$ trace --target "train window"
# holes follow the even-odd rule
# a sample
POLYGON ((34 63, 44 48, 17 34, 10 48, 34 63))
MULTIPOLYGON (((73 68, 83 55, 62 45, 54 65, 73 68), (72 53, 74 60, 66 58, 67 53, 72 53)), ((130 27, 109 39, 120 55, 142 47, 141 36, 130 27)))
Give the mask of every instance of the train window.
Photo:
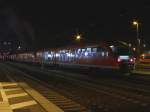
POLYGON ((128 47, 116 47, 116 50, 114 51, 114 55, 131 55, 131 53, 128 47))
POLYGON ((106 56, 108 56, 108 52, 107 49, 103 48, 102 51, 102 56, 108 57, 106 56))
POLYGON ((109 56, 109 52, 107 50, 106 54, 107 58, 109 56))
POLYGON ((60 50, 59 53, 62 53, 62 50, 60 50))
POLYGON ((73 51, 69 50, 68 49, 68 53, 71 53, 73 51))
POLYGON ((105 52, 103 50, 101 53, 101 56, 105 57, 103 56, 105 56, 105 52))
POLYGON ((79 50, 76 52, 80 53, 81 51, 81 49, 77 49, 79 50))
POLYGON ((97 48, 93 48, 92 51, 93 52, 97 52, 97 48))
POLYGON ((99 47, 97 49, 97 56, 104 57, 108 56, 108 52, 107 49, 99 47))
POLYGON ((85 52, 86 49, 82 49, 82 52, 85 52))
POLYGON ((63 50, 62 49, 62 53, 65 53, 67 51, 63 50))
POLYGON ((91 52, 91 48, 87 48, 87 52, 91 52))

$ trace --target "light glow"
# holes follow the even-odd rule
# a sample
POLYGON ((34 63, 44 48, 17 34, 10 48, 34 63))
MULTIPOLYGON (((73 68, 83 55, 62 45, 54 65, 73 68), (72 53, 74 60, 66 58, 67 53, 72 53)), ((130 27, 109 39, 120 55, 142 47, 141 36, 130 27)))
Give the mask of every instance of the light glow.
POLYGON ((57 53, 56 52, 56 57, 59 57, 61 55, 57 53))
POLYGON ((67 56, 70 57, 74 57, 75 55, 71 53, 67 53, 67 56))
POLYGON ((119 62, 121 62, 121 59, 119 58, 116 60, 119 62))
POLYGON ((136 48, 134 46, 133 51, 136 51, 136 48))
POLYGON ((114 48, 114 46, 112 45, 109 47, 114 48))
POLYGON ((131 62, 135 61, 131 58, 130 61, 131 62))
POLYGON ((138 25, 138 22, 137 21, 133 21, 133 25, 138 25))
POLYGON ((128 60, 129 58, 129 56, 120 56, 118 57, 122 60, 128 60))
POLYGON ((85 56, 88 56, 88 52, 85 52, 85 56))
POLYGON ((81 38, 80 34, 79 36, 78 34, 76 37, 76 40, 80 40, 81 38))
POLYGON ((48 54, 48 58, 51 58, 53 56, 50 54, 48 54))

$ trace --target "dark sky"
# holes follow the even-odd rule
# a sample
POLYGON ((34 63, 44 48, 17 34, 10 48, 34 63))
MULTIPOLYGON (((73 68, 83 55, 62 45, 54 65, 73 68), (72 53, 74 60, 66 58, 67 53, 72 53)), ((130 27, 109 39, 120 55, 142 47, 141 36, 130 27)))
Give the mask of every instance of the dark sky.
POLYGON ((132 23, 132 19, 137 19, 140 23, 140 37, 147 41, 150 36, 150 2, 142 0, 140 1, 123 0, 125 1, 120 0, 120 2, 112 0, 100 0, 97 2, 85 0, 67 0, 69 1, 61 0, 48 1, 44 0, 43 1, 19 0, 13 0, 9 2, 4 0, 1 3, 1 9, 5 9, 9 8, 13 9, 13 14, 17 16, 18 20, 25 21, 30 24, 30 28, 34 33, 34 39, 30 39, 36 43, 36 47, 52 47, 64 45, 68 43, 73 40, 73 36, 77 33, 81 33, 84 39, 91 41, 96 41, 105 39, 108 40, 121 40, 134 41, 136 37, 136 30, 132 23))

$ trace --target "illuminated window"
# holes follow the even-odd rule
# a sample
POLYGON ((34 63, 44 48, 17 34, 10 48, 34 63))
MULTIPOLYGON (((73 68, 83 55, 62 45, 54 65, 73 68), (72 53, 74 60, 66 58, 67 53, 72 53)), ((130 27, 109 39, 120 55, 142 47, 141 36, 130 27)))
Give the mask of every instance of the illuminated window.
POLYGON ((105 56, 105 52, 101 52, 101 56, 105 56))
POLYGON ((91 52, 91 48, 87 48, 87 52, 91 52))
POLYGON ((80 53, 81 51, 81 49, 77 49, 79 50, 76 52, 80 53))
POLYGON ((106 56, 108 57, 109 56, 109 52, 106 52, 106 56))
POLYGON ((86 49, 82 49, 82 52, 85 52, 86 49))
POLYGON ((93 52, 97 52, 97 48, 93 48, 92 50, 93 52))

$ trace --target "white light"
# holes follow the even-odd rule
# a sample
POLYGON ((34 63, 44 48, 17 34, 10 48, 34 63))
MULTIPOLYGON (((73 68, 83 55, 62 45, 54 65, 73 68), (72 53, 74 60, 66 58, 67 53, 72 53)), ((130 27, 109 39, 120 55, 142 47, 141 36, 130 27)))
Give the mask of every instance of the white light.
POLYGON ((107 51, 106 56, 109 56, 109 53, 107 51))
POLYGON ((106 53, 102 52, 102 56, 105 56, 105 54, 106 53))
POLYGON ((70 53, 67 53, 67 56, 70 57, 74 57, 74 55, 70 53))
POLYGON ((115 47, 116 46, 112 45, 110 46, 109 47, 113 50, 111 51, 115 51, 115 47))
POLYGON ((131 62, 135 61, 131 58, 130 61, 131 62))
POLYGON ((34 58, 34 55, 30 56, 33 58, 34 58))
POLYGON ((71 56, 70 53, 67 53, 67 56, 70 57, 71 56))
POLYGON ((16 49, 20 50, 21 48, 21 46, 17 46, 19 47, 16 49))
POLYGON ((87 48, 87 51, 90 52, 91 52, 91 48, 87 48))
POLYGON ((50 54, 48 54, 48 58, 51 58, 53 56, 50 54))
POLYGON ((85 56, 88 56, 88 52, 85 52, 85 56))
POLYGON ((128 60, 129 58, 129 56, 120 56, 118 57, 122 60, 123 59, 124 60, 128 60))
POLYGON ((60 55, 61 54, 57 54, 56 52, 56 57, 59 57, 60 55))
POLYGON ((112 45, 109 47, 114 48, 114 46, 112 45))

